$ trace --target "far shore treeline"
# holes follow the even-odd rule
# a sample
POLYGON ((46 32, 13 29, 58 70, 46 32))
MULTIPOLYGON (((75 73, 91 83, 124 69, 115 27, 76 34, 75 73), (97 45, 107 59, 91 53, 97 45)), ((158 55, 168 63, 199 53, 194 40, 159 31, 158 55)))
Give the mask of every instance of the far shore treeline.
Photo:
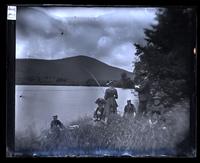
MULTIPOLYGON (((50 80, 47 81, 43 80, 43 81, 38 78, 30 77, 32 78, 28 78, 26 82, 25 80, 23 83, 18 82, 15 84, 20 85, 46 85, 63 86, 95 86, 99 87, 99 86, 103 87, 107 87, 107 84, 109 80, 107 81, 98 81, 100 85, 98 85, 96 81, 93 79, 89 79, 85 81, 68 81, 67 79, 61 78, 57 78, 50 80)), ((128 80, 125 84, 123 80, 117 80, 119 81, 114 80, 113 82, 115 87, 120 88, 133 88, 133 81, 131 80, 129 80, 130 78, 128 80)))
MULTIPOLYGON (((60 77, 61 78, 52 78, 48 77, 40 79, 42 78, 39 77, 28 77, 23 79, 23 82, 17 81, 16 84, 19 85, 48 85, 71 86, 98 86, 105 87, 109 86, 106 84, 110 81, 108 80, 98 80, 98 84, 93 78, 90 78, 84 81, 76 81, 68 80, 64 78, 60 77)), ((129 77, 125 78, 123 78, 124 73, 126 76, 126 74, 125 72, 121 74, 121 79, 119 80, 113 80, 114 86, 118 88, 133 88, 133 82, 129 77)))

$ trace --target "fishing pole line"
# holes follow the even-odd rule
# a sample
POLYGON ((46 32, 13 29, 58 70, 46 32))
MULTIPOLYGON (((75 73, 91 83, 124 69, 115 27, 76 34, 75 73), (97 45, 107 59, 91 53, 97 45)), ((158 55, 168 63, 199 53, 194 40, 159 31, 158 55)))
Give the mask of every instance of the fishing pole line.
POLYGON ((84 67, 83 68, 84 70, 89 73, 92 78, 94 79, 98 86, 102 88, 101 91, 102 89, 104 95, 105 91, 104 89, 100 84, 96 78, 94 74, 84 67))

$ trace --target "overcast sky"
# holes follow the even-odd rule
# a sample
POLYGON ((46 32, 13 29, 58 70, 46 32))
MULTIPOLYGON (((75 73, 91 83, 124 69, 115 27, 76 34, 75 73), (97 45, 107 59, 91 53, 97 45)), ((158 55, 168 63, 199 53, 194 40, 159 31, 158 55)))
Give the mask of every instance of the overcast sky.
POLYGON ((135 51, 134 43, 144 43, 144 33, 143 29, 148 27, 155 22, 155 15, 156 9, 152 8, 98 8, 64 7, 31 7, 33 8, 24 7, 22 8, 18 8, 17 14, 16 43, 16 58, 26 58, 49 59, 58 59, 80 55, 84 55, 95 58, 110 65, 124 69, 128 71, 133 71, 132 62, 136 59, 134 55, 135 51))

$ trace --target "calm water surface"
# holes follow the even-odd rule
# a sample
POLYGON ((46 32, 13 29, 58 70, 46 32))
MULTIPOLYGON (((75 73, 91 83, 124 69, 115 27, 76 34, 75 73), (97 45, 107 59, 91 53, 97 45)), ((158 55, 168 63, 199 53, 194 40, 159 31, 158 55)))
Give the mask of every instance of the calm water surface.
MULTIPOLYGON (((15 109, 16 113, 15 115, 16 127, 16 131, 24 131, 31 128, 33 130, 38 131, 41 129, 48 128, 52 118, 52 115, 57 114, 60 120, 65 124, 66 124, 81 117, 88 116, 92 116, 94 111, 97 106, 94 101, 99 97, 104 97, 106 87, 97 87, 75 86, 27 86, 17 85, 16 88, 15 109)), ((119 98, 117 100, 118 106, 119 104, 118 111, 122 115, 124 107, 126 103, 127 99, 131 99, 133 104, 135 105, 137 109, 138 103, 138 99, 137 94, 133 91, 135 90, 117 88, 119 98)))

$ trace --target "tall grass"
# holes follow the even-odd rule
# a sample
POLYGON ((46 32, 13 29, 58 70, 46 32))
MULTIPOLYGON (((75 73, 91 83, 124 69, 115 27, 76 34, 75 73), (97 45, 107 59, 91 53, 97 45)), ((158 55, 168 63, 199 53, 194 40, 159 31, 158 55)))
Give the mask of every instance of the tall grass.
POLYGON ((31 154, 36 153, 40 155, 45 155, 44 153, 51 155, 60 155, 54 152, 60 152, 61 156, 66 155, 91 155, 95 156, 100 155, 109 154, 113 155, 114 153, 122 155, 123 153, 127 152, 134 156, 155 155, 159 153, 159 155, 176 154, 176 147, 180 142, 184 140, 186 134, 189 130, 189 108, 188 103, 182 103, 177 104, 173 107, 168 109, 168 111, 164 113, 159 117, 146 116, 133 118, 124 118, 118 115, 112 116, 110 121, 106 125, 101 122, 96 122, 92 121, 91 117, 85 117, 73 122, 65 128, 60 138, 53 139, 48 136, 49 130, 42 131, 39 137, 33 134, 35 132, 29 132, 29 134, 21 134, 16 135, 16 150, 22 152, 31 154), (78 127, 71 129, 70 125, 78 125, 78 127))

